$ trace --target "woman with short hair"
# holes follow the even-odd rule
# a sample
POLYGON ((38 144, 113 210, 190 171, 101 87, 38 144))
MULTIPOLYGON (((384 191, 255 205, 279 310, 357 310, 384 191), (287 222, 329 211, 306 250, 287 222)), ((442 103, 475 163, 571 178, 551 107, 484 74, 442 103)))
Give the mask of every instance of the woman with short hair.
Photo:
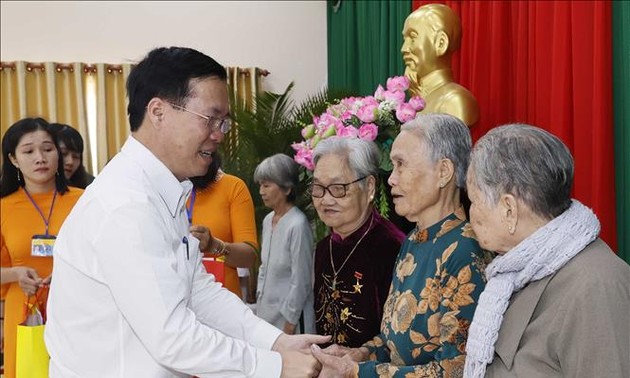
POLYGON ((315 258, 315 283, 314 287, 317 333, 323 335, 332 335, 332 342, 343 346, 358 347, 378 334, 383 314, 383 308, 391 282, 394 265, 404 234, 392 223, 380 215, 373 205, 379 170, 380 153, 374 143, 357 138, 331 137, 318 143, 314 150, 313 159, 314 164, 313 181, 310 191, 314 206, 321 220, 330 227, 331 233, 317 244, 315 258))
POLYGON ((277 154, 263 160, 257 167, 254 173, 254 181, 260 185, 260 194, 265 205, 273 210, 264 218, 262 230, 261 264, 258 277, 256 314, 262 318, 288 334, 301 333, 313 333, 314 328, 312 288, 313 274, 313 237, 311 228, 307 218, 294 203, 297 197, 296 188, 299 178, 298 166, 288 155, 277 154), (304 329, 298 328, 298 324, 303 312, 304 329))
POLYGON ((530 125, 512 124, 493 129, 478 141, 472 153, 467 182, 471 205, 470 213, 472 226, 482 247, 495 251, 500 255, 486 269, 488 281, 479 301, 468 336, 467 355, 464 377, 627 377, 630 367, 630 323, 628 319, 630 308, 630 267, 613 253, 599 237, 600 224, 595 214, 580 202, 570 198, 574 172, 573 159, 568 149, 560 139, 546 131, 530 125))

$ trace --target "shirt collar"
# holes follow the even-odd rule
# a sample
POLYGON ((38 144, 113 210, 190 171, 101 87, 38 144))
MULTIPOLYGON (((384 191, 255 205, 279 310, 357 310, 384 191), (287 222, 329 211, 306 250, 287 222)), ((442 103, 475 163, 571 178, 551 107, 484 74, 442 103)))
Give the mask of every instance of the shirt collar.
POLYGON ((414 230, 409 235, 408 239, 411 241, 420 242, 424 242, 428 240, 433 240, 433 243, 438 238, 455 228, 467 220, 466 214, 462 205, 460 205, 455 211, 436 223, 426 228, 421 230, 416 226, 414 230))
POLYGON ((172 217, 175 218, 185 204, 187 199, 191 192, 193 184, 188 180, 179 181, 167 167, 144 145, 132 136, 129 136, 122 148, 121 152, 133 158, 139 165, 144 172, 148 180, 164 202, 172 217))

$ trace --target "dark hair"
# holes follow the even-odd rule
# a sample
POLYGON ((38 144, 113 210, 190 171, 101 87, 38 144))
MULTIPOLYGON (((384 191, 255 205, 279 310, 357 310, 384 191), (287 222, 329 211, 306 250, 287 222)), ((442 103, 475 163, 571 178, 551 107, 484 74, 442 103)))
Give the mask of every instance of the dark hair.
POLYGON ((199 189, 206 189, 214 182, 216 178, 222 162, 220 155, 216 151, 211 154, 213 160, 206 174, 202 176, 193 177, 189 179, 193 184, 194 188, 199 189))
POLYGON ((54 143, 58 153, 57 172, 55 179, 55 183, 57 192, 62 195, 68 190, 68 186, 65 177, 63 169, 63 160, 58 143, 57 137, 46 120, 42 118, 25 118, 18 121, 8 128, 2 140, 2 176, 0 179, 0 197, 4 197, 17 191, 20 187, 25 185, 24 179, 18 181, 18 170, 10 160, 9 155, 15 155, 17 146, 24 135, 40 130, 47 132, 51 137, 54 143))
POLYGON ((89 175, 83 163, 83 157, 84 145, 82 136, 76 129, 68 125, 59 123, 51 123, 50 126, 52 130, 56 133, 58 141, 59 142, 64 144, 67 150, 80 154, 80 163, 78 168, 68 180, 68 185, 84 189, 93 181, 93 176, 89 175))
POLYGON ((179 105, 183 106, 190 93, 190 79, 216 77, 222 80, 227 80, 226 69, 210 57, 194 49, 181 47, 161 47, 150 51, 146 57, 131 70, 126 86, 129 100, 128 111, 131 132, 138 130, 144 117, 148 103, 152 98, 159 97, 179 105))

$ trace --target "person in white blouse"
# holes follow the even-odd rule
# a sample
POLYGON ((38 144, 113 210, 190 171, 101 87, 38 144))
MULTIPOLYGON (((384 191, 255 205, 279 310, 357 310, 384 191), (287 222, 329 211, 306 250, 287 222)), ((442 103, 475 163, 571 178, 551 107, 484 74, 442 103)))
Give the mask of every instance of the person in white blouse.
POLYGON ((220 286, 203 268, 199 248, 209 241, 199 240, 191 234, 184 207, 193 184, 186 178, 203 175, 212 161, 211 156, 230 127, 225 69, 211 58, 196 50, 179 47, 153 49, 132 71, 127 82, 129 119, 132 132, 119 153, 111 160, 79 201, 60 230, 54 250, 53 281, 49 298, 45 340, 50 356, 50 377, 61 377, 310 377, 317 376, 321 367, 306 350, 314 343, 327 343, 328 337, 312 335, 287 335, 258 317, 236 296, 220 286))
POLYGON ((272 210, 263 220, 262 231, 261 264, 258 276, 256 314, 288 334, 315 332, 315 326, 313 300, 313 257, 314 247, 312 230, 306 215, 295 205, 299 175, 298 164, 290 157, 284 154, 276 154, 263 160, 257 167, 254 173, 254 181, 260 185, 259 193, 265 205, 272 210))

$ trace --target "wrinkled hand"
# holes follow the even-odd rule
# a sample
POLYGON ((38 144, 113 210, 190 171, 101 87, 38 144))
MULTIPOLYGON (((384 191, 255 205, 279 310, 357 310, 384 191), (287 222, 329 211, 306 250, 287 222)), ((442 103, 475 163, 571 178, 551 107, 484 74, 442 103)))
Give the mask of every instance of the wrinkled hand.
POLYGON ((341 346, 337 344, 334 344, 324 349, 323 348, 324 353, 338 357, 349 356, 352 361, 359 362, 366 361, 369 356, 369 350, 364 347, 356 348, 352 348, 341 346))
POLYGON ((13 267, 14 273, 17 277, 17 281, 20 287, 27 296, 33 295, 37 292, 38 288, 42 286, 44 281, 38 275, 35 269, 28 267, 13 267))
POLYGON ((195 237, 200 241, 199 246, 201 252, 207 252, 213 240, 212 234, 208 228, 202 225, 192 225, 189 230, 191 234, 195 237))
POLYGON ((326 353, 316 345, 313 345, 311 349, 313 356, 321 363, 322 367, 318 377, 323 378, 353 378, 358 376, 358 366, 357 362, 353 361, 349 355, 345 355, 344 357, 339 357, 326 353))
POLYGON ((318 377, 322 365, 310 354, 299 351, 289 351, 280 352, 282 359, 282 367, 281 378, 307 378, 318 377))

